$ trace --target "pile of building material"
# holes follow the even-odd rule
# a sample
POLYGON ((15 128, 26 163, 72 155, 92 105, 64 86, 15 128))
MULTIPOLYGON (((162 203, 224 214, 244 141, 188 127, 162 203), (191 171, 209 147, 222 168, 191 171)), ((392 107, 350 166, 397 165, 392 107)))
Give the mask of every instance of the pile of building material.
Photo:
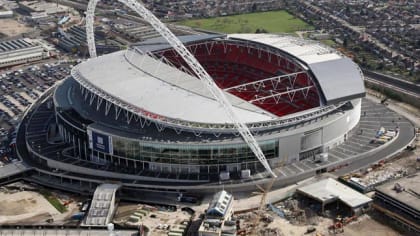
POLYGON ((277 204, 276 206, 279 210, 284 212, 284 215, 287 220, 292 224, 298 225, 305 224, 307 220, 305 210, 299 207, 299 203, 297 199, 291 198, 289 198, 284 201, 277 204))
POLYGON ((144 218, 148 216, 150 212, 157 211, 157 208, 143 205, 139 205, 139 207, 130 215, 128 219, 125 223, 127 225, 137 225, 141 223, 144 218))
POLYGON ((180 224, 173 225, 170 229, 168 236, 180 236, 185 235, 187 227, 188 227, 188 221, 185 221, 180 224))
POLYGON ((283 235, 280 230, 281 229, 275 228, 264 228, 260 230, 259 235, 266 236, 283 236, 283 235))
POLYGON ((411 163, 409 159, 404 160, 402 159, 398 161, 403 163, 394 163, 383 161, 373 164, 369 167, 360 171, 343 176, 340 177, 340 181, 344 182, 362 192, 366 192, 373 191, 375 187, 383 183, 406 176, 410 174, 409 170, 411 163))
POLYGON ((404 168, 400 167, 396 168, 390 167, 390 168, 374 172, 370 172, 363 177, 364 178, 352 177, 351 176, 350 181, 354 181, 364 186, 368 186, 375 185, 375 186, 380 183, 390 180, 403 177, 407 175, 407 170, 404 168))

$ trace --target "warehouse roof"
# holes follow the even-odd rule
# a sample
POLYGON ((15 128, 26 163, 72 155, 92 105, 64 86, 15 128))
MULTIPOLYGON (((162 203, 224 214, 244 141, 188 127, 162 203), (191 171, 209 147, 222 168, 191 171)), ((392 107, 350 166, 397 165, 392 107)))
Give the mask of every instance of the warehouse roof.
POLYGON ((420 174, 416 174, 398 179, 392 181, 377 187, 376 186, 376 191, 380 192, 415 209, 415 210, 420 211, 420 202, 419 198, 420 192, 420 174), (395 185, 398 184, 405 191, 395 191, 395 185))
POLYGON ((372 199, 350 188, 345 185, 340 183, 334 179, 328 178, 306 186, 297 189, 298 192, 308 196, 326 204, 337 200, 341 201, 350 207, 355 208, 366 204, 372 201, 372 199))

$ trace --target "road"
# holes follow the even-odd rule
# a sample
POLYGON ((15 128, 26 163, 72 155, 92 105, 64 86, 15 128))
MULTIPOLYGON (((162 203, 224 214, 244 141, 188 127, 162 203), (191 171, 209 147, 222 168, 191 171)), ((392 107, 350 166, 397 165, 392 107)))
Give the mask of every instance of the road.
POLYGON ((389 157, 398 153, 400 148, 411 141, 414 137, 414 130, 412 126, 400 126, 400 137, 385 147, 372 154, 362 154, 357 158, 353 159, 351 163, 347 166, 338 170, 334 173, 337 177, 348 173, 358 169, 366 167, 373 163, 378 162, 378 161, 389 157))
POLYGON ((366 70, 363 70, 364 76, 365 74, 365 79, 373 83, 374 83, 385 86, 400 92, 404 93, 409 94, 420 99, 420 85, 415 84, 410 82, 379 73, 366 70))

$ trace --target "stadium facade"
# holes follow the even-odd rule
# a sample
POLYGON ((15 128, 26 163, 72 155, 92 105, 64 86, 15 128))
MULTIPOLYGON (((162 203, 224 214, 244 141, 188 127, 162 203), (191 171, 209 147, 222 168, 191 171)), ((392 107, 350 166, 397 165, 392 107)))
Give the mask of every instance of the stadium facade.
MULTIPOLYGON (((242 138, 220 104, 196 77, 182 57, 160 37, 140 43, 126 50, 90 59, 74 67, 70 76, 43 97, 26 116, 26 144, 29 154, 38 164, 86 178, 127 182, 132 187, 145 185, 166 188, 170 186, 179 189, 208 185, 218 187, 221 181, 226 185, 238 183, 253 186, 253 180, 265 177, 266 171, 242 138), (46 150, 29 138, 32 120, 42 109, 54 115, 48 120, 47 139, 49 144, 59 146, 63 152, 46 150)), ((361 99, 365 94, 362 74, 358 66, 349 59, 332 49, 315 42, 284 35, 256 34, 210 35, 185 35, 179 38, 211 76, 232 104, 236 114, 245 122, 258 142, 272 169, 293 163, 323 153, 345 141, 349 133, 359 122, 361 110, 361 99)))

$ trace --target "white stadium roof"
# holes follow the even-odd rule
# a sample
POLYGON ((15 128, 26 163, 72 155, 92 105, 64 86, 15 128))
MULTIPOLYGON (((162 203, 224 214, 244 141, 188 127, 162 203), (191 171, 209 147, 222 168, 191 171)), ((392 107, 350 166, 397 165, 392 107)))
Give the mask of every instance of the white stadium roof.
MULTIPOLYGON (((79 65, 73 69, 82 80, 103 93, 115 98, 139 114, 145 111, 163 117, 182 121, 206 124, 232 124, 225 111, 204 86, 196 77, 164 63, 148 54, 139 53, 138 51, 151 52, 172 48, 161 38, 156 38, 139 43, 129 50, 121 51, 91 59, 79 65)), ((260 34, 234 34, 230 35, 193 35, 180 37, 184 44, 190 44, 211 40, 225 40, 249 42, 270 47, 290 56, 290 59, 308 69, 316 80, 326 105, 333 105, 346 101, 364 96, 365 92, 363 81, 363 76, 356 64, 333 49, 313 41, 309 41, 286 35, 260 34)), ((255 105, 224 91, 239 117, 246 123, 257 123, 278 120, 279 117, 255 105)))
POLYGON ((363 74, 357 65, 348 58, 341 55, 337 51, 318 42, 299 38, 287 35, 261 34, 230 34, 228 38, 255 42, 279 49, 294 57, 298 60, 302 62, 311 70, 319 84, 325 98, 327 105, 365 96, 365 89, 363 81, 363 74))
POLYGON ((278 48, 291 55, 298 58, 308 64, 328 61, 331 60, 341 59, 343 57, 334 50, 314 41, 310 41, 287 35, 261 34, 232 34, 227 37, 234 39, 239 39, 252 41, 278 48))
MULTIPOLYGON (((202 83, 196 78, 188 74, 146 55, 142 55, 138 53, 131 53, 125 58, 126 51, 120 51, 115 53, 89 60, 77 66, 77 69, 82 78, 95 87, 114 97, 117 97, 125 103, 158 115, 188 121, 202 123, 222 124, 231 122, 223 108, 219 104, 209 93, 202 83)), ((279 118, 268 112, 235 96, 225 92, 239 117, 247 123, 273 120, 279 118)))

